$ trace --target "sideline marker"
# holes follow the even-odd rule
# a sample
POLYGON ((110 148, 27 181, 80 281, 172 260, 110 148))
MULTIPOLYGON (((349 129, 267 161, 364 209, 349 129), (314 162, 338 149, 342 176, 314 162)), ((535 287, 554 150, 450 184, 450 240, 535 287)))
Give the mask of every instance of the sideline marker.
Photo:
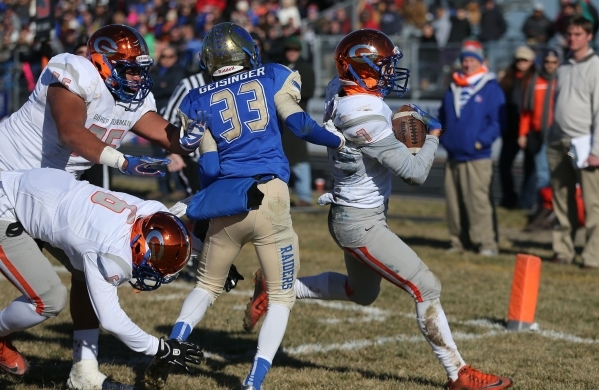
POLYGON ((508 313, 507 330, 529 330, 534 322, 540 280, 541 268, 541 259, 536 256, 524 254, 518 254, 516 260, 508 313))

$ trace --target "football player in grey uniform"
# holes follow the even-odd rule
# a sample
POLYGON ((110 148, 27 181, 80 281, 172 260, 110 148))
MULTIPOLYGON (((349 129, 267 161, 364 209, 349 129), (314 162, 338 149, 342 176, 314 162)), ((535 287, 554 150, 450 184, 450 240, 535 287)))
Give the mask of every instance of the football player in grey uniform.
MULTIPOLYGON (((334 54, 338 75, 328 86, 324 121, 332 120, 336 128, 343 133, 347 141, 346 146, 340 150, 329 150, 329 159, 333 163, 334 191, 320 197, 319 204, 330 204, 329 229, 338 246, 343 249, 347 275, 331 272, 297 279, 294 287, 297 299, 345 300, 364 305, 371 305, 378 296, 382 278, 409 293, 415 301, 418 326, 448 374, 448 388, 452 390, 504 389, 512 385, 511 379, 481 372, 466 364, 457 349, 439 299, 441 290, 440 282, 413 250, 388 228, 386 217, 392 174, 397 175, 410 185, 422 185, 429 173, 442 130, 438 121, 414 105, 412 116, 426 123, 428 134, 421 150, 414 157, 405 145, 396 140, 392 130, 392 112, 382 98, 393 91, 402 94, 406 91, 409 70, 398 66, 402 53, 385 34, 375 30, 363 29, 348 34, 338 45, 334 54)), ((268 297, 262 272, 258 270, 255 276, 255 292, 246 311, 243 328, 251 330, 265 310, 268 297)))

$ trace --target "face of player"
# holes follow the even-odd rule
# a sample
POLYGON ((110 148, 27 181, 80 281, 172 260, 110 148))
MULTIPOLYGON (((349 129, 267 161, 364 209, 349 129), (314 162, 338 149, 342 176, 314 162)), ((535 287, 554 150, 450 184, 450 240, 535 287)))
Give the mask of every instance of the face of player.
POLYGON ((584 29, 580 26, 571 26, 567 28, 566 37, 568 45, 571 52, 576 53, 586 53, 589 49, 589 44, 592 39, 593 35, 591 34, 587 34, 584 29))
MULTIPOLYGON (((124 72, 125 78, 129 81, 141 82, 141 71, 139 68, 129 67, 124 70, 124 72)), ((135 91, 138 89, 134 87, 126 87, 131 90, 135 91)))
POLYGON ((477 72, 481 69, 482 65, 482 63, 473 57, 464 57, 462 61, 462 71, 466 76, 471 75, 477 72))

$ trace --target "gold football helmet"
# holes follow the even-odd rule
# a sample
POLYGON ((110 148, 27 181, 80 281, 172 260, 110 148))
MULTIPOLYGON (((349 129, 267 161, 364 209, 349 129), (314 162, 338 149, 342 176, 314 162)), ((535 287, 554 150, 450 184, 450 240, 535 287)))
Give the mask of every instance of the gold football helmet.
POLYGON ((261 66, 261 61, 259 51, 257 45, 249 33, 242 27, 234 23, 226 22, 216 25, 208 31, 203 41, 202 50, 200 54, 200 66, 205 70, 213 77, 220 77, 238 72, 243 69, 255 69, 261 66))

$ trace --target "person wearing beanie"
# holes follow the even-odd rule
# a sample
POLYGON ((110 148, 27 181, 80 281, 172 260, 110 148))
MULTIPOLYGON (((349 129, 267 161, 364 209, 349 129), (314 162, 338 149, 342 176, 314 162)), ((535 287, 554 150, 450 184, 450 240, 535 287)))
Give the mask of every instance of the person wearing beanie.
POLYGON ((502 138, 502 147, 499 162, 500 179, 502 188, 502 195, 501 206, 508 209, 521 208, 528 209, 532 208, 535 202, 535 195, 534 184, 531 180, 534 173, 534 155, 524 149, 524 179, 518 195, 514 183, 512 169, 516 156, 520 150, 518 143, 520 116, 520 107, 522 103, 524 92, 524 86, 528 83, 535 71, 534 61, 536 54, 529 46, 520 46, 515 50, 513 60, 500 82, 502 88, 505 95, 507 123, 502 138))
POLYGON ((494 221, 494 210, 490 190, 492 175, 491 147, 495 140, 500 137, 504 124, 505 99, 494 75, 484 65, 484 55, 481 43, 474 40, 468 40, 463 43, 460 54, 461 70, 453 74, 452 81, 443 99, 439 114, 439 120, 447 131, 440 140, 448 154, 445 170, 445 185, 447 218, 451 243, 450 252, 461 252, 472 247, 484 256, 494 256, 498 255, 497 233, 494 221))
POLYGON ((558 52, 552 48, 543 52, 541 69, 535 72, 529 82, 525 85, 520 118, 518 143, 521 148, 526 150, 534 156, 534 166, 536 178, 537 205, 524 231, 531 231, 551 229, 556 221, 552 207, 546 207, 547 203, 542 201, 542 194, 551 190, 550 183, 550 174, 546 151, 547 147, 545 140, 549 128, 553 122, 553 118, 556 84, 556 72, 560 62, 558 52))

